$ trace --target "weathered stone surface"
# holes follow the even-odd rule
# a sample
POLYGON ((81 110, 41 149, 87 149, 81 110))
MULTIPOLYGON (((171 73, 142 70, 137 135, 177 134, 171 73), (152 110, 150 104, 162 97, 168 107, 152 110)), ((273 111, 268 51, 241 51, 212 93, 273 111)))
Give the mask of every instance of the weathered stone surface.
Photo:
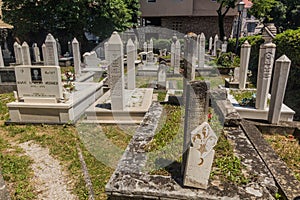
POLYGON ((253 147, 241 129, 237 128, 227 128, 226 133, 233 143, 235 148, 235 152, 242 160, 243 165, 248 166, 245 173, 254 175, 248 184, 243 186, 238 186, 219 181, 210 182, 206 190, 182 187, 182 177, 175 174, 171 176, 150 175, 145 171, 143 171, 143 167, 147 161, 147 155, 144 148, 153 137, 163 108, 158 103, 154 103, 146 115, 142 124, 137 130, 119 163, 117 168, 106 186, 105 190, 110 199, 118 200, 137 199, 162 199, 166 200, 185 199, 193 200, 206 199, 234 200, 237 199, 274 199, 271 195, 272 191, 277 191, 272 177, 253 147), (257 194, 263 194, 259 198, 257 194))
POLYGON ((272 197, 278 190, 278 189, 272 175, 264 163, 264 162, 257 154, 256 148, 252 144, 248 139, 244 131, 239 127, 225 127, 224 130, 225 134, 230 141, 233 146, 235 155, 241 160, 241 164, 245 167, 243 173, 250 181, 249 183, 239 188, 239 193, 243 195, 240 195, 241 199, 275 199, 272 197))
POLYGON ((2 176, 1 169, 0 170, 0 199, 3 200, 10 200, 10 197, 8 191, 7 191, 5 183, 2 176))
POLYGON ((275 179, 277 183, 283 192, 287 199, 291 199, 292 200, 297 197, 300 193, 300 187, 299 189, 300 182, 294 177, 292 172, 274 151, 264 139, 257 127, 243 119, 241 125, 247 136, 251 142, 254 146, 260 156, 263 160, 275 179))

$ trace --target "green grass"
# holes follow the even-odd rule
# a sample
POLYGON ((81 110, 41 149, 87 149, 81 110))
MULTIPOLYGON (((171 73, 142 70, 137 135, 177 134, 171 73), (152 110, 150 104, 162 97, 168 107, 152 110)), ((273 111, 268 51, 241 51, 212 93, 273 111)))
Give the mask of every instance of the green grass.
POLYGON ((0 97, 0 120, 7 120, 9 118, 8 109, 6 105, 6 104, 15 100, 13 94, 14 93, 9 93, 5 94, 1 94, 0 97))
MULTIPOLYGON (((135 126, 129 126, 120 128, 117 126, 109 125, 100 127, 93 125, 84 128, 65 125, 66 126, 50 125, 16 125, 4 126, 2 121, 0 128, 0 166, 3 171, 3 175, 6 183, 9 187, 12 199, 33 199, 37 196, 34 192, 34 186, 30 182, 33 172, 30 167, 32 161, 26 156, 22 155, 23 151, 19 148, 11 145, 31 141, 41 146, 49 149, 50 154, 61 162, 63 168, 68 174, 68 180, 72 180, 72 192, 81 199, 88 199, 88 191, 86 188, 80 161, 78 155, 78 147, 81 149, 89 172, 95 194, 95 199, 107 199, 105 192, 105 186, 114 170, 97 156, 102 153, 100 150, 104 147, 98 145, 94 152, 90 150, 96 146, 90 146, 85 141, 89 139, 97 143, 97 139, 105 139, 119 149, 118 156, 122 155, 123 152, 135 131, 135 126), (81 136, 93 136, 89 138, 81 136), (84 132, 79 133, 81 130, 84 132)), ((8 117, 7 109, 4 102, 9 102, 13 95, 11 94, 0 94, 1 103, 1 117, 6 118, 8 117)), ((117 163, 120 157, 119 156, 113 161, 117 163)))
POLYGON ((155 91, 153 92, 158 94, 158 100, 159 102, 163 102, 165 99, 166 95, 166 91, 155 91))
POLYGON ((300 167, 299 169, 300 163, 300 148, 299 141, 292 136, 292 135, 268 134, 263 134, 263 135, 266 140, 272 147, 277 154, 287 165, 293 172, 295 177, 300 181, 300 167))
POLYGON ((33 186, 30 181, 33 177, 33 172, 30 166, 32 162, 29 157, 22 155, 21 156, 22 150, 18 147, 10 145, 8 141, 4 139, 0 135, 0 165, 2 173, 4 180, 10 183, 8 187, 10 190, 10 195, 12 199, 34 199, 36 195, 33 191, 33 186))

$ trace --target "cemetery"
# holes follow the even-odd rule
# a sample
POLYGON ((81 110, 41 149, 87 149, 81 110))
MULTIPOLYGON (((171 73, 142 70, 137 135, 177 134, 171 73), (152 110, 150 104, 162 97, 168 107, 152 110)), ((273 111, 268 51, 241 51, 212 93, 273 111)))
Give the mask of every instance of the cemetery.
POLYGON ((136 199, 284 199, 300 200, 300 126, 298 108, 285 99, 290 98, 290 75, 296 73, 293 68, 298 61, 284 53, 275 25, 269 24, 262 28, 260 36, 224 39, 220 35, 189 32, 185 34, 164 28, 149 27, 109 32, 109 37, 86 48, 79 37, 64 42, 54 34, 47 33, 41 43, 37 41, 20 41, 16 39, 6 51, 11 48, 13 52, 9 60, 0 48, 0 199, 109 199, 113 200, 136 199))

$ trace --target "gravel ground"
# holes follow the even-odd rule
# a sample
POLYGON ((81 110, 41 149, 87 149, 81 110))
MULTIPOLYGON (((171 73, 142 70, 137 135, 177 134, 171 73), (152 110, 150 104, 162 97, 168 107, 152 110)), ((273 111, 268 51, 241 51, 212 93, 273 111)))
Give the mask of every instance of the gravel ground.
POLYGON ((40 146, 30 141, 20 144, 20 148, 24 149, 26 155, 30 157, 33 160, 32 169, 34 172, 34 177, 33 179, 34 185, 38 194, 37 199, 50 200, 74 200, 79 198, 71 194, 69 185, 72 182, 67 180, 67 175, 61 168, 59 161, 50 156, 48 149, 40 147, 40 146))

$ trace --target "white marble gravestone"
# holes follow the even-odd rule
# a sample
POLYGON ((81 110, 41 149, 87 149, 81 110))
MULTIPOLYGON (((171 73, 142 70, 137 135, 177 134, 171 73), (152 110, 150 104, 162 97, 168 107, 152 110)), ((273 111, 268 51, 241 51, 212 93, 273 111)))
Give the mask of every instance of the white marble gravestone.
POLYGON ((260 110, 265 110, 267 107, 267 102, 269 91, 272 73, 273 66, 275 58, 276 45, 274 43, 268 42, 270 43, 262 44, 260 48, 259 59, 258 71, 257 78, 257 85, 256 102, 255 107, 260 110))
POLYGON ((136 53, 135 49, 135 45, 130 38, 127 43, 127 77, 127 88, 130 90, 134 90, 135 88, 135 76, 136 78, 135 71, 135 57, 136 53))
POLYGON ((23 64, 24 63, 23 58, 22 47, 19 43, 18 45, 17 50, 18 51, 19 63, 19 64, 23 64))
POLYGON ((208 182, 212 165, 215 152, 213 148, 217 143, 218 138, 210 126, 207 122, 203 122, 202 124, 192 131, 191 136, 191 140, 192 146, 189 147, 189 149, 184 176, 184 181, 182 185, 196 188, 207 189, 208 182))
POLYGON ((90 51, 92 52, 87 52, 83 54, 84 62, 86 66, 84 67, 89 68, 96 68, 100 66, 101 61, 97 56, 96 52, 94 51, 90 51))
POLYGON ((273 78, 272 85, 271 97, 268 115, 268 122, 277 124, 280 120, 281 111, 283 103, 285 92, 289 74, 291 62, 289 58, 285 55, 284 55, 277 59, 275 65, 273 78))
POLYGON ((59 66, 58 54, 56 41, 52 35, 50 34, 48 34, 45 41, 46 50, 44 58, 44 65, 49 66, 59 66))
POLYGON ((144 42, 143 46, 143 50, 144 52, 148 52, 148 50, 147 45, 148 47, 147 42, 144 42))
POLYGON ((167 84, 166 77, 166 65, 162 63, 163 64, 160 64, 158 69, 157 80, 158 88, 161 88, 166 89, 167 84))
POLYGON ((240 71, 240 67, 235 67, 234 70, 234 76, 233 74, 234 78, 233 76, 234 82, 235 82, 239 81, 240 71))
POLYGON ((201 33, 200 37, 199 35, 198 37, 199 41, 198 48, 199 46, 198 51, 198 67, 200 68, 204 68, 205 56, 205 37, 204 33, 201 33))
POLYGON ((121 39, 118 33, 117 32, 113 32, 108 42, 108 49, 109 73, 109 86, 111 89, 111 106, 113 111, 124 110, 125 106, 124 84, 124 73, 123 52, 123 44, 121 39))
POLYGON ((180 72, 179 73, 180 67, 180 62, 181 50, 181 46, 179 41, 178 39, 175 43, 175 47, 174 58, 174 74, 179 74, 180 72))
POLYGON ((31 65, 31 60, 29 47, 27 43, 25 42, 23 42, 22 47, 22 52, 23 64, 26 65, 31 65))
POLYGON ((209 52, 211 52, 212 51, 213 39, 211 36, 209 39, 209 52))
POLYGON ((137 60, 138 56, 139 43, 137 37, 135 37, 135 42, 134 40, 135 48, 135 60, 137 60))
POLYGON ((215 56, 217 56, 217 46, 218 36, 216 33, 214 40, 213 53, 212 55, 215 56))
POLYGON ((0 46, 0 67, 4 67, 4 62, 3 58, 1 44, 0 46))
POLYGON ((15 61, 16 64, 21 64, 19 55, 18 50, 18 46, 20 45, 16 42, 14 42, 13 49, 14 47, 15 61))
POLYGON ((33 49, 35 62, 40 62, 41 61, 40 56, 40 51, 38 45, 37 47, 37 43, 34 43, 33 45, 33 49))
POLYGON ((104 44, 104 48, 105 60, 108 61, 108 42, 105 42, 104 44))
POLYGON ((153 53, 153 41, 151 37, 148 47, 148 51, 152 51, 153 53))
POLYGON ((74 65, 75 74, 78 76, 81 74, 81 57, 79 43, 77 39, 75 37, 72 42, 73 59, 74 65))
POLYGON ((175 61, 175 42, 172 42, 171 45, 171 67, 174 67, 175 61))
POLYGON ((251 49, 251 45, 249 44, 247 40, 246 40, 242 46, 241 49, 240 67, 239 84, 239 89, 245 89, 247 80, 247 75, 249 62, 251 49))
POLYGON ((44 43, 42 46, 42 52, 44 65, 46 65, 46 46, 44 43))
POLYGON ((63 93, 61 78, 61 72, 59 66, 31 66, 25 65, 27 66, 16 66, 15 69, 16 80, 18 93, 19 98, 23 98, 25 103, 56 103, 58 100, 63 98, 63 93))

